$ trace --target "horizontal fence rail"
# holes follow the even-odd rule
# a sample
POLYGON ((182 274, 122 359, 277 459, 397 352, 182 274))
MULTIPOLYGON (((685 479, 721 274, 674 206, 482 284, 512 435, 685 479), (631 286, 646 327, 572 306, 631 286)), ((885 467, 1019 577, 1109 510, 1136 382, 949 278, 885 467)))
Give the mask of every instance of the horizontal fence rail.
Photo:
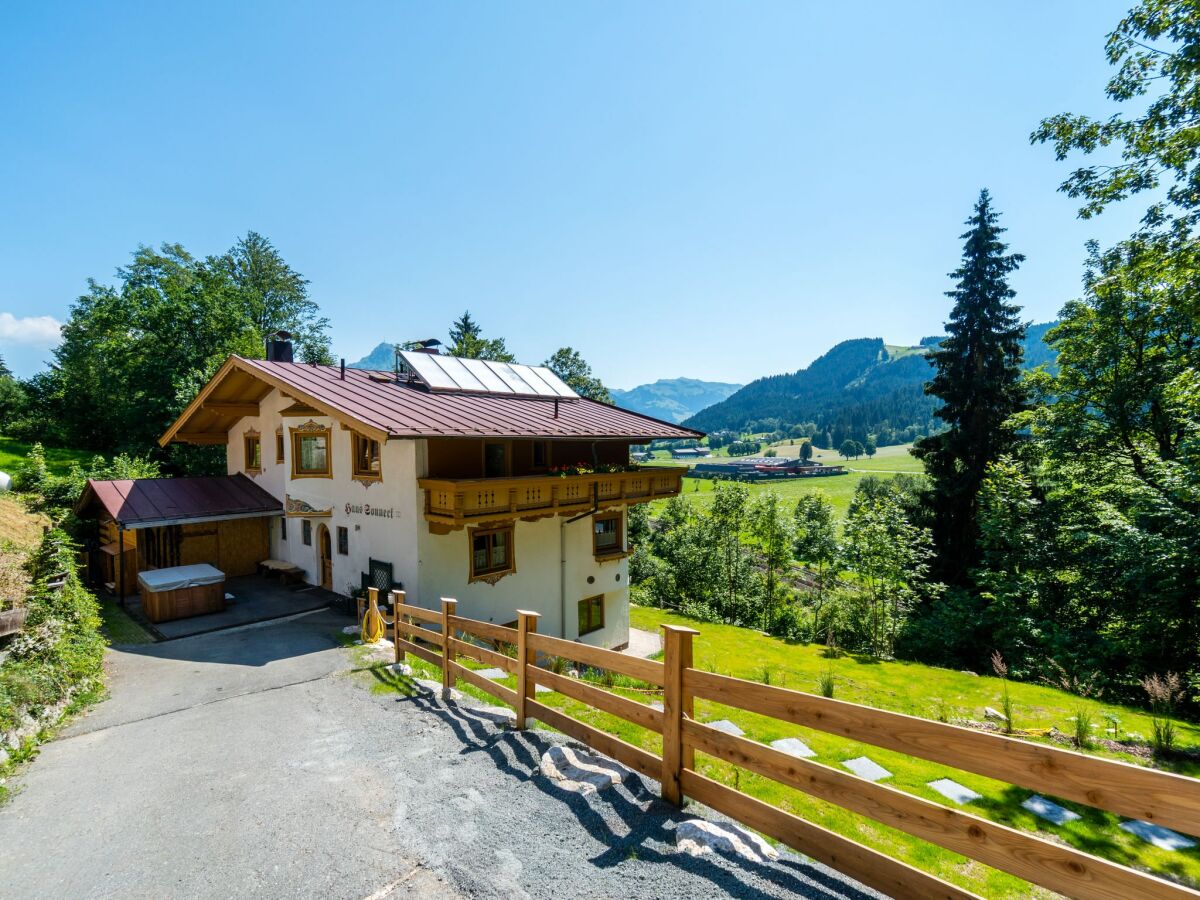
POLYGON ((694 754, 699 752, 1063 895, 1101 900, 1200 898, 1200 891, 1087 853, 1061 842, 1023 831, 710 727, 694 719, 693 704, 697 698, 886 749, 1191 834, 1200 834, 1200 780, 696 669, 693 664, 693 629, 664 625, 664 660, 656 662, 537 633, 538 614, 518 610, 516 629, 459 617, 453 600, 445 599, 439 612, 406 605, 403 591, 393 591, 392 629, 398 662, 409 652, 441 669, 444 691, 460 679, 514 708, 519 729, 532 717, 660 783, 664 800, 679 805, 689 797, 891 896, 915 900, 975 897, 973 893, 697 772, 694 754), (535 699, 538 685, 663 737, 661 757, 535 699), (661 688, 663 711, 577 678, 557 673, 548 667, 554 657, 621 675, 661 688), (457 661, 465 657, 517 676, 516 691, 486 678, 457 661), (440 633, 413 623, 440 626, 440 633))

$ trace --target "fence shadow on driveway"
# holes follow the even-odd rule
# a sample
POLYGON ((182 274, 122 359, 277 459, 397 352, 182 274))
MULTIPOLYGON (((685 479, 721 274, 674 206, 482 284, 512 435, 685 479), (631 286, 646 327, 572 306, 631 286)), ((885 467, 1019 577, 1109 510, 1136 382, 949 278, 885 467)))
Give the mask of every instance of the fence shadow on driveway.
MULTIPOLYGON (((386 683, 410 694, 396 697, 398 703, 410 704, 437 717, 454 731, 462 745, 461 755, 485 753, 500 774, 524 782, 567 808, 587 832, 608 847, 590 861, 599 868, 614 867, 631 858, 672 866, 709 881, 715 890, 731 896, 816 898, 820 900, 868 900, 879 895, 848 885, 845 878, 800 857, 784 853, 778 860, 759 864, 712 855, 697 857, 674 850, 674 831, 681 822, 697 817, 660 800, 657 784, 632 771, 624 783, 586 797, 560 787, 539 772, 542 754, 557 742, 537 730, 516 730, 500 723, 484 711, 456 703, 446 703, 423 691, 408 679, 387 675, 386 683), (744 873, 753 873, 759 882, 771 885, 771 891, 748 884, 744 873)), ((707 811, 703 818, 720 821, 725 818, 707 811)))

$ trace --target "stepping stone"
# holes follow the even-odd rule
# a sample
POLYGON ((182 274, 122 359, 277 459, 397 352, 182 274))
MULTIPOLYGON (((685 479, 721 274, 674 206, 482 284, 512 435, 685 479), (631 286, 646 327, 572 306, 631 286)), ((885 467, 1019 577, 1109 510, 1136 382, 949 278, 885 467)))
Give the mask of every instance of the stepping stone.
POLYGON ((707 726, 727 734, 740 737, 744 735, 744 731, 735 724, 728 720, 719 720, 705 723, 707 726))
POLYGON ((412 666, 406 663, 393 663, 386 668, 398 676, 407 677, 411 677, 414 672, 412 666))
POLYGON ((927 783, 928 787, 950 800, 961 805, 982 799, 982 795, 948 778, 944 778, 927 783))
POLYGON ((989 706, 984 709, 985 718, 988 719, 1007 723, 1007 717, 1000 711, 989 706))
POLYGON ((736 856, 759 865, 766 859, 778 859, 778 852, 760 836, 730 823, 714 823, 698 819, 690 819, 676 826, 675 839, 677 849, 692 856, 700 856, 717 851, 736 856))
POLYGON ((874 782, 891 777, 892 773, 865 756, 842 761, 842 765, 856 774, 870 781, 874 782))
POLYGON ((554 745, 541 756, 540 773, 557 783, 560 788, 584 795, 589 795, 621 783, 630 775, 629 771, 614 761, 602 756, 565 746, 554 745))
POLYGON ((515 721, 515 713, 510 709, 503 707, 484 707, 480 708, 468 707, 463 707, 463 712, 486 719, 498 725, 508 725, 515 721))
POLYGON ((360 633, 360 626, 357 625, 343 626, 342 633, 347 635, 356 634, 360 633))
POLYGON ((649 704, 650 708, 660 712, 664 712, 665 710, 663 703, 655 701, 649 704))
POLYGON ((535 684, 535 694, 550 693, 554 691, 550 688, 541 684, 535 684))
POLYGON ((486 669, 476 670, 475 674, 490 680, 499 680, 506 677, 510 674, 499 668, 488 668, 486 669))
POLYGON ((1120 828, 1163 850, 1174 851, 1191 848, 1196 845, 1196 841, 1163 826, 1140 820, 1132 820, 1119 824, 1120 828))
POLYGON ((1023 808, 1043 819, 1057 825, 1062 825, 1066 823, 1080 819, 1080 815, 1038 795, 1033 795, 1021 804, 1023 808))
POLYGON ((811 758, 817 755, 812 749, 802 741, 796 738, 785 738, 771 742, 770 746, 785 753, 802 758, 811 758))
MULTIPOLYGON (((415 679, 414 682, 418 689, 425 693, 433 694, 440 697, 442 690, 442 686, 440 682, 426 679, 415 679)), ((455 689, 451 689, 449 700, 454 701, 462 700, 462 693, 455 689)))

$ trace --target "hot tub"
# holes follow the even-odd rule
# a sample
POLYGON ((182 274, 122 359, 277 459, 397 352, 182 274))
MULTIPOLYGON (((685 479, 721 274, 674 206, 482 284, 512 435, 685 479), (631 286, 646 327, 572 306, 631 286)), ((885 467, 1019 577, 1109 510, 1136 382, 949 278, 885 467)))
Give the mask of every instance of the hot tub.
POLYGON ((138 577, 142 609, 147 618, 154 623, 217 612, 225 609, 225 574, 207 563, 140 572, 138 577))

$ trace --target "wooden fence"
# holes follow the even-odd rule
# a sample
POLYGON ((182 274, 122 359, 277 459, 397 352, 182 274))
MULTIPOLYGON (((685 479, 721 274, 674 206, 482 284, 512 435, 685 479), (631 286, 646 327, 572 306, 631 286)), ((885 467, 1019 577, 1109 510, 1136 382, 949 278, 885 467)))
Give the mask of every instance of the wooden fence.
POLYGON ((660 783, 663 799, 679 806, 687 796, 895 898, 974 898, 970 892, 700 774, 694 762, 698 751, 1067 896, 1107 900, 1200 897, 1200 892, 1059 843, 903 792, 708 726, 693 717, 694 700, 700 698, 984 776, 1195 835, 1200 834, 1200 780, 1052 747, 699 670, 692 666, 693 629, 664 625, 664 661, 652 661, 536 633, 538 613, 518 610, 516 629, 458 617, 455 600, 442 599, 440 613, 406 604, 403 591, 393 591, 392 631, 398 662, 407 652, 440 668, 445 691, 461 679, 514 708, 518 729, 533 717, 660 783), (535 687, 539 685, 663 736, 661 757, 538 702, 535 687), (647 682, 663 689, 663 711, 538 665, 545 657, 559 657, 647 682), (482 677, 456 661, 464 656, 517 675, 516 691, 482 677), (515 658, 461 639, 464 635, 517 648, 515 658))

